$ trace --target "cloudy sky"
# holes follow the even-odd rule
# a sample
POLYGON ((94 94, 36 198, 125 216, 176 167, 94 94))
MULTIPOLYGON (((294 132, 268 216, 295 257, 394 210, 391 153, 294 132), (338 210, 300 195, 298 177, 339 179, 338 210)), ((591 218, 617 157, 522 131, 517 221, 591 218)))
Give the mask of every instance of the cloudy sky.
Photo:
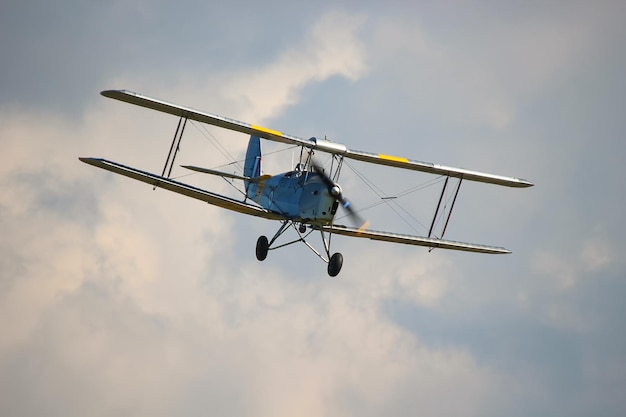
MULTIPOLYGON (((460 416, 623 416, 626 411, 625 244, 624 240, 626 95, 625 7, 623 2, 399 2, 295 2, 117 1, 8 1, 0 6, 0 416, 218 415, 227 416, 460 416), (98 92, 120 87, 304 137, 327 137, 351 148, 526 178, 537 186, 522 190, 464 182, 447 235, 450 239, 507 246, 513 255, 487 256, 336 238, 332 248, 345 254, 344 268, 338 278, 328 278, 325 265, 301 244, 270 253, 265 263, 255 261, 254 246, 258 235, 272 235, 279 224, 226 211, 81 164, 78 156, 98 156, 160 173, 177 119, 104 98, 98 92)), ((244 156, 246 136, 196 124, 188 126, 178 162, 217 168, 244 156)), ((390 195, 430 183, 432 177, 354 163, 344 169, 344 191, 360 208, 375 206, 378 197, 359 178, 358 172, 390 195)), ((428 187, 397 201, 413 215, 406 222, 384 203, 363 212, 375 228, 423 234, 436 204, 437 187, 428 187)), ((293 151, 266 143, 266 172, 290 169, 293 151)), ((176 167, 174 175, 193 184, 227 193, 237 192, 220 179, 191 175, 176 167)))

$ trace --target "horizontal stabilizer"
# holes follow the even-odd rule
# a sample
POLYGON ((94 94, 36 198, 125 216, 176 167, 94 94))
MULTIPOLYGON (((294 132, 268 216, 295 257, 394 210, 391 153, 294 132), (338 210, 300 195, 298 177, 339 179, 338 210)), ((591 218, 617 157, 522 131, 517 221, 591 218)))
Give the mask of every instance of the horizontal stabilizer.
POLYGON ((206 168, 200 167, 195 166, 183 165, 183 168, 198 172, 203 173, 214 175, 222 177, 237 179, 242 180, 250 180, 250 178, 248 177, 238 175, 224 172, 206 168))
POLYGON ((181 167, 197 172, 209 174, 227 178, 237 179, 245 181, 256 182, 261 182, 266 179, 271 177, 271 175, 265 175, 258 177, 252 178, 224 172, 206 168, 194 166, 184 165, 181 167))

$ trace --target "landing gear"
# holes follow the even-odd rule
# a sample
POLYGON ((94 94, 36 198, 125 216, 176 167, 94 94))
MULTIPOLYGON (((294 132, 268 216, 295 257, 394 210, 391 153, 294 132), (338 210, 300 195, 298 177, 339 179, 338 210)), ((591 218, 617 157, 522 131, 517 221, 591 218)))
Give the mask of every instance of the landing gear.
POLYGON ((262 261, 266 259, 268 252, 269 248, 269 244, 268 239, 266 236, 260 236, 257 241, 256 246, 256 256, 257 260, 262 261))
POLYGON ((341 253, 336 253, 332 255, 332 256, 329 260, 327 270, 329 276, 334 277, 338 275, 341 270, 343 262, 343 257, 341 253))
POLYGON ((325 231, 322 227, 317 228, 313 226, 309 228, 303 223, 298 224, 290 220, 285 220, 274 236, 270 240, 265 236, 260 236, 257 241, 256 246, 256 256, 257 260, 262 261, 267 259, 268 251, 281 248, 295 243, 302 242, 318 256, 322 260, 327 263, 327 271, 329 276, 334 277, 340 273, 343 265, 343 255, 340 253, 334 253, 331 257, 330 248, 330 243, 331 231, 325 231), (320 230, 321 236, 325 251, 321 253, 305 239, 316 230, 320 230), (283 244, 273 245, 276 241, 289 227, 293 227, 298 234, 298 238, 283 244))

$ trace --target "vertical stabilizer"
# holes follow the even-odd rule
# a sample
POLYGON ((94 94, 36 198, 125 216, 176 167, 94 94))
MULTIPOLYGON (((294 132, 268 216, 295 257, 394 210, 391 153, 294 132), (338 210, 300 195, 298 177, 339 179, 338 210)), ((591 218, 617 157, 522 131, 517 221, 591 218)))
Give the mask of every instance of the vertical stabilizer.
MULTIPOLYGON (((249 140, 244 166, 244 176, 254 178, 261 176, 261 153, 260 138, 256 136, 251 136, 249 140)), ((246 194, 248 198, 252 198, 253 199, 257 192, 257 184, 249 181, 245 181, 246 194)))

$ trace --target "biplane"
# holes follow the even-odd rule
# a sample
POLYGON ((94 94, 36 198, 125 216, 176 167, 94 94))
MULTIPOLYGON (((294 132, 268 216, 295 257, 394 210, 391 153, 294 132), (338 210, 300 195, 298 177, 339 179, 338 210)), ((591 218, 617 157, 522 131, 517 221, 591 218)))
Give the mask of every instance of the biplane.
POLYGON ((462 181, 472 181, 518 188, 531 187, 532 183, 523 179, 490 174, 413 160, 402 157, 359 151, 329 140, 316 138, 304 139, 260 126, 188 108, 126 90, 107 90, 102 92, 103 96, 177 116, 179 120, 162 173, 158 175, 101 158, 79 158, 82 162, 164 189, 203 201, 209 204, 244 214, 282 222, 273 237, 259 236, 256 245, 256 258, 260 261, 265 260, 269 251, 295 243, 302 242, 327 264, 327 271, 330 276, 338 275, 343 265, 343 255, 338 252, 331 255, 331 236, 337 235, 428 247, 491 254, 512 253, 505 248, 443 239, 462 181), (345 158, 391 167, 424 172, 446 177, 428 236, 419 236, 372 230, 346 197, 338 181, 345 158), (243 182, 244 198, 240 200, 193 186, 171 178, 172 167, 188 120, 216 126, 250 135, 241 175, 208 168, 184 165, 186 169, 243 182), (261 139, 299 146, 301 159, 291 171, 275 175, 266 174, 262 170, 261 139), (441 236, 435 236, 432 232, 435 220, 440 214, 442 200, 450 178, 458 179, 452 203, 441 236), (306 240, 312 232, 320 232, 324 249, 322 254, 306 240), (315 152, 329 153, 331 162, 328 171, 319 165, 314 157, 315 152), (335 223, 340 205, 351 220, 352 226, 335 223), (277 240, 289 229, 295 229, 298 238, 278 245, 277 240))

